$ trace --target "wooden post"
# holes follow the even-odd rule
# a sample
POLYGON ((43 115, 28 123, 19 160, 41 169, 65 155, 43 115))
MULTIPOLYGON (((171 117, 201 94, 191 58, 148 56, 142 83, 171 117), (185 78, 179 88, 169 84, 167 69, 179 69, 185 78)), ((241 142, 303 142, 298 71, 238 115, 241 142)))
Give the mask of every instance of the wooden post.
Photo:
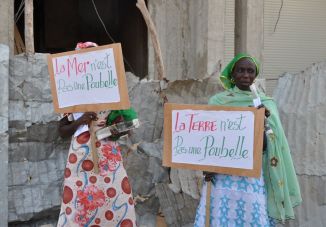
POLYGON ((15 46, 14 50, 14 54, 20 54, 25 52, 25 46, 19 31, 16 24, 14 26, 14 46, 15 46))
POLYGON ((99 173, 98 162, 98 155, 96 145, 96 140, 97 140, 96 138, 94 126, 94 121, 92 121, 90 127, 90 133, 91 145, 91 149, 92 157, 94 165, 94 171, 97 175, 99 173))
POLYGON ((210 227, 210 204, 211 190, 211 186, 212 182, 211 181, 207 181, 209 182, 206 182, 207 186, 206 197, 206 206, 205 223, 205 227, 210 227))
POLYGON ((166 79, 161 50, 160 47, 159 41, 155 26, 152 20, 149 12, 147 8, 146 4, 144 0, 137 0, 136 6, 138 7, 141 12, 143 16, 148 29, 150 33, 152 42, 153 44, 155 55, 155 61, 157 65, 157 68, 159 80, 161 80, 166 79))
POLYGON ((35 53, 34 44, 34 34, 33 15, 33 0, 25 0, 25 42, 26 54, 28 57, 34 54, 35 53))

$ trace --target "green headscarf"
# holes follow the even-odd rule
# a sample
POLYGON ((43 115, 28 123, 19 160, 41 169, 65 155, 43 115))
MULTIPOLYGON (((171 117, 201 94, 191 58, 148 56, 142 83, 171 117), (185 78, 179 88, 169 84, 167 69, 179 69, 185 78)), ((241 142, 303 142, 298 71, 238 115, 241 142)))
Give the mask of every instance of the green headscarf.
POLYGON ((117 117, 122 116, 125 122, 126 121, 131 121, 138 118, 137 115, 136 111, 132 108, 128 108, 130 109, 122 110, 115 110, 111 111, 109 115, 108 116, 106 124, 109 126, 109 125, 113 125, 112 124, 117 117))
POLYGON ((227 89, 233 88, 235 86, 234 81, 233 83, 231 79, 232 77, 232 72, 235 65, 240 59, 244 58, 248 58, 252 60, 256 66, 256 77, 259 73, 259 62, 253 57, 245 53, 240 53, 236 55, 229 64, 225 67, 220 76, 220 80, 224 88, 227 89))

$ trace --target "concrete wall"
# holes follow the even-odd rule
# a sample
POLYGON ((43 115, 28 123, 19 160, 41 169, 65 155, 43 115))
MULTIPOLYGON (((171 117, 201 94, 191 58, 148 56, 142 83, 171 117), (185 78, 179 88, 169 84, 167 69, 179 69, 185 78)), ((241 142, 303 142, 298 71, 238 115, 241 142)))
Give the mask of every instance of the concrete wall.
POLYGON ((14 23, 13 25, 14 17, 14 1, 10 0, 2 0, 0 3, 0 68, 0 76, 1 80, 0 87, 0 183, 0 195, 1 193, 0 202, 1 206, 0 207, 0 227, 7 226, 8 212, 8 178, 7 180, 8 172, 8 143, 9 139, 8 130, 8 113, 9 109, 8 105, 9 95, 8 91, 9 77, 9 56, 13 53, 14 35, 14 23))
MULTIPOLYGON (((161 46, 166 75, 169 80, 188 79, 196 78, 200 79, 213 74, 218 75, 221 65, 225 60, 225 31, 226 17, 227 9, 226 0, 208 0, 204 1, 190 0, 148 0, 148 7, 154 22, 156 26, 161 46)), ((258 0, 235 0, 235 18, 235 29, 234 33, 235 53, 246 52, 256 57, 262 62, 263 60, 263 44, 264 1, 258 0)), ((157 73, 155 68, 154 55, 151 41, 149 41, 149 78, 157 78, 157 73)))
POLYGON ((8 208, 8 143, 9 141, 8 126, 9 102, 8 104, 9 96, 9 51, 9 47, 0 43, 0 76, 1 80, 0 85, 0 142, 0 193, 0 221, 1 219, 0 226, 2 227, 7 226, 8 208))
POLYGON ((264 1, 260 0, 235 0, 235 54, 242 52, 250 54, 258 59, 263 64, 263 50, 264 40, 263 36, 264 32, 264 1))
MULTIPOLYGON (((166 75, 169 80, 185 79, 192 78, 203 78, 220 70, 220 64, 223 60, 224 54, 224 34, 225 0, 207 0, 203 1, 193 0, 148 0, 148 7, 157 29, 162 51, 163 59, 166 71, 166 75)), ((149 40, 149 78, 157 78, 157 74, 155 70, 154 54, 151 42, 149 40)))
POLYGON ((61 189, 63 169, 65 164, 67 141, 62 141, 58 138, 57 129, 57 116, 53 113, 52 100, 50 92, 48 72, 46 62, 46 55, 37 54, 27 61, 25 55, 21 55, 11 58, 10 65, 9 115, 9 172, 8 176, 9 194, 9 222, 20 221, 26 221, 32 219, 37 219, 46 217, 50 219, 55 217, 57 212, 50 212, 58 209, 60 204, 61 189))
POLYGON ((326 62, 314 64, 298 74, 286 74, 280 77, 278 84, 274 93, 274 96, 277 102, 282 122, 292 153, 292 155, 298 177, 302 195, 303 203, 295 209, 296 219, 290 222, 285 226, 318 227, 326 226, 326 142, 325 138, 326 132, 326 93, 326 62))
POLYGON ((0 43, 4 44, 8 46, 9 46, 10 52, 13 53, 14 47, 14 1, 12 0, 1 0, 0 3, 0 22, 1 20, 0 27, 0 43))

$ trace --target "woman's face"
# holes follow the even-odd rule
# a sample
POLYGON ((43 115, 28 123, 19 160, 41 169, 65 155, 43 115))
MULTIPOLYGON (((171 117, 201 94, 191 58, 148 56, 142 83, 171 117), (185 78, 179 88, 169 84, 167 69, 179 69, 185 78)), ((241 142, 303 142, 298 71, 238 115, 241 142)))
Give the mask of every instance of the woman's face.
POLYGON ((250 86, 254 81, 256 77, 257 72, 256 71, 256 66, 250 58, 242 58, 236 63, 232 72, 232 78, 234 79, 235 85, 236 86, 241 90, 250 90, 250 86))

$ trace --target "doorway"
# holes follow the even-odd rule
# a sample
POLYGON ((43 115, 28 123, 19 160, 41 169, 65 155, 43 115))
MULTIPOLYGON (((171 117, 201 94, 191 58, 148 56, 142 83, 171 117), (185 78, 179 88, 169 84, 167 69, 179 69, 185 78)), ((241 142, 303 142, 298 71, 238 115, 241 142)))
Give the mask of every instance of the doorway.
MULTIPOLYGON (((44 1, 34 0, 34 29, 35 51, 41 53, 55 53, 73 50, 78 42, 92 41, 100 45, 111 44, 111 43, 120 42, 122 46, 126 71, 130 71, 138 77, 143 78, 147 76, 148 72, 148 63, 147 28, 142 16, 136 5, 137 0, 48 0, 44 1)), ((22 15, 16 23, 21 35, 24 34, 24 20, 22 15)), ((18 10, 21 0, 15 2, 15 13, 18 10)))

